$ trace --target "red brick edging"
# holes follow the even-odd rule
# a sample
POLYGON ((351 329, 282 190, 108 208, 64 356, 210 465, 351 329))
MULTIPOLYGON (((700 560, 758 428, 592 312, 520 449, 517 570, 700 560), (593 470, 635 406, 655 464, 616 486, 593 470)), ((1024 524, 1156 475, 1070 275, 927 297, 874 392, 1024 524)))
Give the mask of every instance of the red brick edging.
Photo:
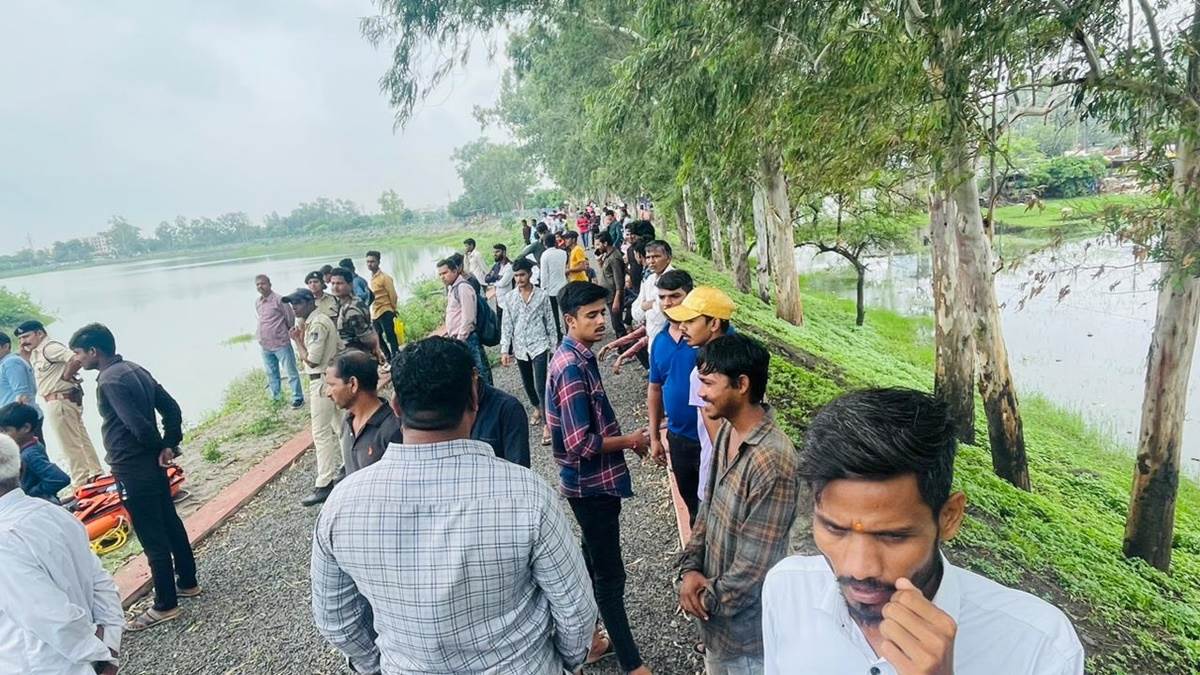
MULTIPOLYGON (((312 444, 311 429, 305 428, 261 461, 240 478, 220 491, 217 495, 184 521, 192 546, 202 541, 215 531, 264 487, 268 483, 296 461, 312 444)), ((123 607, 127 608, 143 596, 152 585, 148 564, 144 554, 139 554, 122 565, 114 575, 123 607)))

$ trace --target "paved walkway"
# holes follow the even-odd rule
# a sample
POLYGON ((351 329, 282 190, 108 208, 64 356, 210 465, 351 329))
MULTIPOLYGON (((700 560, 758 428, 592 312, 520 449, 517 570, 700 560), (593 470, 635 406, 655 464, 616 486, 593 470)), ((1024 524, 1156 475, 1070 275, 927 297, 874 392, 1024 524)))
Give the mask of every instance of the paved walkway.
MULTIPOLYGON (((199 598, 182 601, 182 618, 144 633, 128 635, 123 648, 122 673, 221 675, 348 672, 339 656, 321 640, 313 626, 309 609, 309 556, 312 528, 318 511, 301 507, 297 501, 312 488, 313 458, 307 453, 301 463, 285 472, 197 550, 200 580, 206 591, 199 598)), ((628 572, 627 605, 633 630, 647 664, 658 673, 680 675, 701 671, 701 658, 691 652, 695 632, 686 618, 677 613, 673 579, 678 544, 665 473, 649 462, 642 464, 635 456, 631 462, 636 496, 625 502, 622 516, 623 550, 628 572)), ((626 431, 645 423, 645 375, 635 361, 617 377, 605 370, 606 387, 626 431)), ((539 446, 540 428, 531 428, 533 468, 553 486, 557 475, 548 449, 539 446)), ((524 400, 516 367, 496 369, 497 385, 524 400)), ((613 658, 584 670, 589 675, 620 673, 613 658)))

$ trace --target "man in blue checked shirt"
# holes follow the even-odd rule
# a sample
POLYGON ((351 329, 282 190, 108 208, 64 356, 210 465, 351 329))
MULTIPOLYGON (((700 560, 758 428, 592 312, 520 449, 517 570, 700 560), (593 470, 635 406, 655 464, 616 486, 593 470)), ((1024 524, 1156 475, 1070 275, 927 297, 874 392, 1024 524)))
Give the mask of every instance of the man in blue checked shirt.
POLYGON ((598 615, 583 557, 554 491, 530 470, 498 458, 487 444, 469 439, 478 408, 477 375, 467 345, 451 338, 433 337, 407 345, 393 360, 394 407, 402 422, 403 444, 392 443, 379 461, 346 477, 329 496, 318 519, 312 545, 312 605, 315 625, 328 642, 342 652, 355 673, 420 674, 437 672, 527 675, 561 675, 584 664, 598 615))

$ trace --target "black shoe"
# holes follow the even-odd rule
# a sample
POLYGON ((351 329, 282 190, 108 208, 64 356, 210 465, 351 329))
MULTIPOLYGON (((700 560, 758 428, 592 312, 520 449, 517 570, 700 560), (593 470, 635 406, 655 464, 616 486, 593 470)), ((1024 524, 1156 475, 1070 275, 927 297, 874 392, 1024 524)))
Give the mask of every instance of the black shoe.
POLYGON ((291 408, 296 409, 302 408, 304 404, 304 400, 296 400, 291 403, 291 408))
POLYGON ((346 471, 344 466, 342 466, 335 477, 334 482, 335 484, 343 480, 346 476, 346 471))
POLYGON ((332 484, 327 486, 314 488, 313 492, 301 500, 301 504, 305 506, 311 506, 323 503, 328 498, 333 488, 332 484))

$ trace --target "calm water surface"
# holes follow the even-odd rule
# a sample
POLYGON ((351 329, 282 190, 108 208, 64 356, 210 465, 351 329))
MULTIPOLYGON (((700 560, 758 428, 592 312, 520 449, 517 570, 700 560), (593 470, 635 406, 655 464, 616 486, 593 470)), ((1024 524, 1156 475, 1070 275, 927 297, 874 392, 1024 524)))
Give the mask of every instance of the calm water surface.
MULTIPOLYGON (((194 423, 220 406, 225 389, 231 380, 247 370, 261 367, 260 350, 256 342, 231 345, 223 343, 234 336, 253 333, 256 326, 254 277, 261 273, 271 277, 275 291, 285 294, 303 285, 304 275, 326 263, 333 264, 342 257, 311 257, 295 253, 216 260, 185 257, 62 270, 0 280, 0 284, 17 291, 25 291, 56 319, 48 328, 51 337, 66 343, 75 329, 94 320, 105 324, 115 333, 119 353, 147 368, 180 403, 186 423, 194 423)), ((383 251, 382 268, 394 276, 400 299, 407 299, 412 282, 434 277, 436 260, 450 251, 442 247, 415 246, 383 251)), ((95 399, 95 373, 85 373, 85 420, 94 442, 100 450, 100 422, 95 399)), ((48 428, 50 454, 55 455, 59 444, 48 428)), ((361 273, 367 273, 364 259, 355 259, 361 273)))
MULTIPOLYGON (((1158 265, 1150 264, 1133 267, 1131 250, 1096 240, 1068 244, 1057 250, 1028 257, 1016 270, 1003 270, 996 278, 997 299, 1003 304, 1003 327, 1019 393, 1038 392, 1067 408, 1081 413, 1089 422, 1128 448, 1136 446, 1148 348, 1155 314, 1158 265), (1038 296, 1027 300, 1034 272, 1055 272, 1038 296), (1060 292, 1069 288, 1069 293, 1059 299, 1060 292)), ((927 253, 871 259, 865 295, 868 307, 881 307, 907 315, 931 315, 930 262, 927 253)), ((809 273, 810 285, 854 298, 854 283, 841 261, 827 254, 815 258, 809 250, 797 255, 801 271, 809 273)), ((1193 361, 1184 438, 1184 470, 1194 476, 1200 475, 1200 359, 1193 361)))

